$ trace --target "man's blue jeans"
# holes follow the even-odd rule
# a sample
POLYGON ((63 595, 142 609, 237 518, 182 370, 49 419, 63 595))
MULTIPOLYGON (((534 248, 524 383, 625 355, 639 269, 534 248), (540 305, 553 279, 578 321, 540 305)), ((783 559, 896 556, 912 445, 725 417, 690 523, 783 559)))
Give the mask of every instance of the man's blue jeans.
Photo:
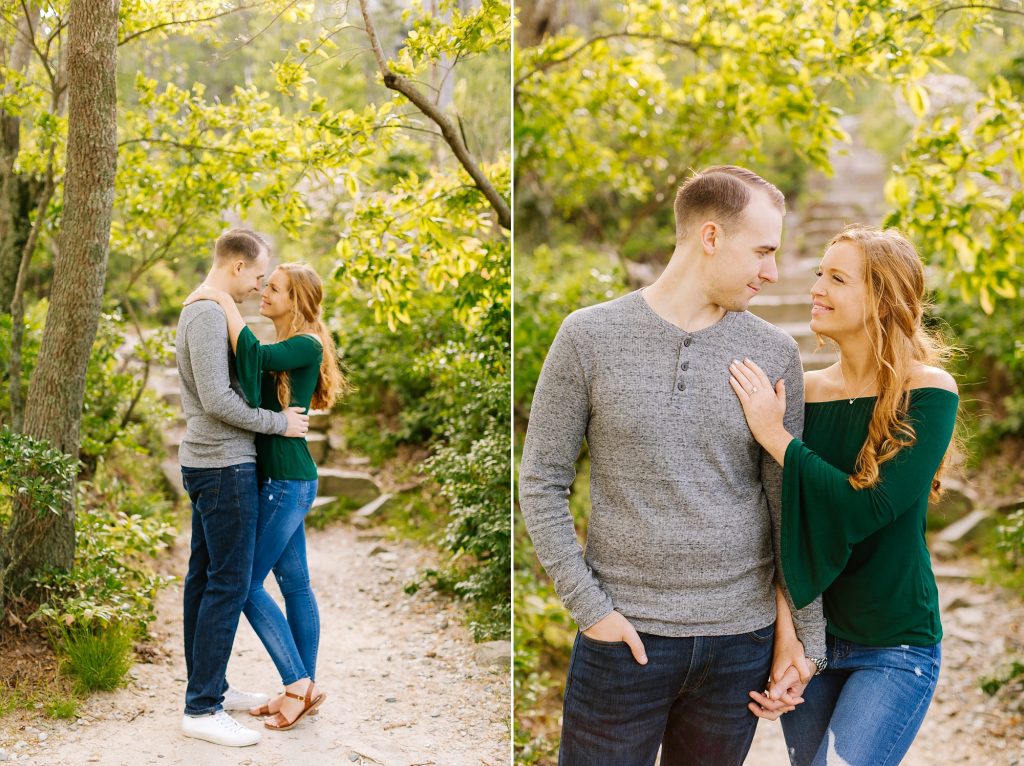
POLYGON ((736 635, 677 638, 640 634, 648 656, 648 665, 639 665, 624 642, 605 643, 578 634, 572 652, 565 695, 559 766, 653 766, 660 746, 662 766, 741 766, 750 747, 758 719, 747 709, 750 691, 764 689, 770 672, 775 624, 756 631, 736 635))
POLYGON ((183 483, 193 507, 191 550, 188 571, 184 584, 184 645, 188 679, 185 713, 189 715, 213 714, 220 709, 223 694, 227 687, 226 670, 240 615, 249 590, 258 510, 258 489, 255 462, 222 468, 182 468, 183 483))
POLYGON ((899 764, 909 749, 923 721, 936 687, 941 661, 941 645, 925 646, 870 647, 827 635, 828 668, 808 685, 803 695, 805 702, 780 718, 793 766, 824 766, 829 763, 842 763, 851 766, 892 766, 899 764))
POLYGON ((318 607, 311 588, 305 547, 304 520, 316 496, 318 481, 266 479, 260 483, 259 512, 251 581, 244 609, 245 615, 267 650, 281 676, 283 685, 287 685, 305 677, 315 679, 316 663, 320 632, 318 607), (264 588, 264 581, 272 569, 285 602, 287 618, 264 588))

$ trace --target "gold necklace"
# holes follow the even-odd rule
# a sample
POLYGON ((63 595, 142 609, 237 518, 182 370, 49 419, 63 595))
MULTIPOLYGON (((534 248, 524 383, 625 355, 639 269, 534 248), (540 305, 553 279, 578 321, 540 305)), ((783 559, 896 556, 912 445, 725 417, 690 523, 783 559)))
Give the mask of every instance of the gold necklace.
MULTIPOLYGON (((844 393, 848 398, 849 404, 852 405, 857 397, 858 396, 848 397, 849 391, 843 370, 841 359, 839 362, 840 372, 843 384, 844 393)), ((867 385, 862 388, 857 394, 861 394, 870 387, 872 383, 876 382, 876 380, 870 380, 867 385)))

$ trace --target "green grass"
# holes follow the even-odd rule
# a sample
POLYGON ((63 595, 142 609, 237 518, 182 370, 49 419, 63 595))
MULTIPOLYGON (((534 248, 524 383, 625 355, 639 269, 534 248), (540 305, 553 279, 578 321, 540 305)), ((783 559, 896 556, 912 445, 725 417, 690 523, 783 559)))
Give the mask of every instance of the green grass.
POLYGON ((999 668, 999 670, 991 676, 988 676, 981 679, 980 686, 983 692, 990 696, 994 695, 1004 686, 1024 677, 1024 664, 1015 660, 999 668))
POLYGON ((55 719, 65 719, 77 717, 79 700, 65 679, 57 678, 41 685, 31 686, 24 684, 13 687, 0 687, 0 718, 16 710, 35 711, 40 704, 46 715, 55 719))
POLYGON ((56 648, 61 657, 61 670, 73 680, 75 691, 80 694, 96 691, 112 690, 123 685, 127 674, 132 665, 135 631, 132 626, 121 623, 111 623, 104 625, 73 624, 59 630, 56 641, 56 648))
POLYGON ((72 695, 56 697, 44 702, 44 709, 49 717, 56 719, 67 719, 76 718, 78 714, 78 699, 72 695))
POLYGON ((434 497, 433 491, 424 484, 416 490, 396 495, 373 517, 373 523, 389 527, 389 537, 396 539, 408 539, 421 543, 432 543, 436 544, 447 523, 446 513, 438 508, 439 498, 434 497))
POLYGON ((347 497, 338 497, 333 502, 316 508, 310 511, 306 517, 306 525, 311 528, 321 530, 336 522, 347 520, 353 512, 361 507, 361 503, 347 497))

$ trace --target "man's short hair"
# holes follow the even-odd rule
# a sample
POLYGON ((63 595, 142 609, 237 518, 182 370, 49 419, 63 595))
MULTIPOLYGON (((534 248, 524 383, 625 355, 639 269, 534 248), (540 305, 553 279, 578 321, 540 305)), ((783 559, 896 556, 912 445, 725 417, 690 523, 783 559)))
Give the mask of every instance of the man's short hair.
POLYGON ((726 228, 739 221, 755 190, 763 191, 778 209, 785 215, 785 197, 779 189, 752 171, 737 166, 721 165, 695 172, 678 190, 674 205, 677 241, 682 239, 691 224, 712 220, 726 228))
POLYGON ((269 251, 269 244, 259 233, 247 228, 233 228, 220 235, 216 241, 214 253, 216 262, 222 262, 242 258, 247 265, 256 260, 264 250, 269 251))

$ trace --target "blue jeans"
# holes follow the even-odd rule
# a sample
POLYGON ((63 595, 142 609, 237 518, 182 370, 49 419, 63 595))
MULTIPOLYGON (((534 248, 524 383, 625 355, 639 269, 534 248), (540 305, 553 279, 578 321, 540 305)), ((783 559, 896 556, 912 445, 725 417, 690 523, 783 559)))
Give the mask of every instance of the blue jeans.
POLYGON ((828 668, 808 685, 803 695, 805 702, 781 718, 792 766, 824 766, 831 763, 842 763, 851 766, 896 766, 907 753, 926 714, 938 680, 941 658, 941 645, 880 647, 866 646, 827 635, 828 668))
POLYGON ((303 522, 316 496, 317 481, 266 479, 260 485, 258 521, 251 579, 244 613, 272 659, 285 686, 306 677, 315 679, 316 662, 320 633, 319 611, 310 584, 303 522), (287 618, 264 588, 264 581, 272 568, 286 606, 287 618))
POLYGON ((184 586, 184 645, 188 679, 185 710, 187 715, 207 715, 220 710, 223 694, 227 687, 226 670, 240 615, 249 590, 258 510, 258 488, 255 462, 222 468, 182 468, 183 483, 192 505, 192 530, 190 559, 184 586))
POLYGON ((625 642, 600 642, 579 633, 573 647, 565 693, 559 766, 653 766, 660 746, 662 766, 742 766, 754 735, 757 719, 747 708, 749 691, 763 689, 770 673, 774 628, 772 624, 758 631, 736 635, 677 638, 640 634, 649 660, 647 665, 638 665, 625 642))

